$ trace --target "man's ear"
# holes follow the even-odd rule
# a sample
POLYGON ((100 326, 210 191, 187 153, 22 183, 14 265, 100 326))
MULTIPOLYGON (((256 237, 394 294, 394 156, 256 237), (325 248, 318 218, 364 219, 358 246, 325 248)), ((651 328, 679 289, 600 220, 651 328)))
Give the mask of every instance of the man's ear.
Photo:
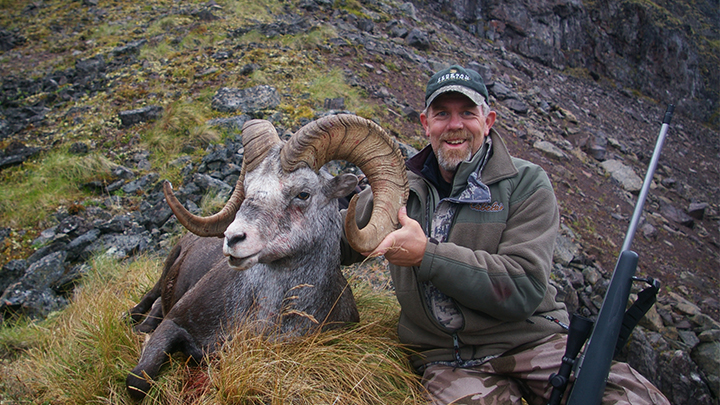
POLYGON ((496 112, 494 111, 490 111, 487 115, 485 119, 486 123, 486 127, 489 134, 490 127, 491 129, 496 119, 496 112))
POLYGON ((420 115, 420 120, 424 130, 426 130, 425 131, 427 135, 428 121, 427 116, 425 112, 422 112, 420 115))

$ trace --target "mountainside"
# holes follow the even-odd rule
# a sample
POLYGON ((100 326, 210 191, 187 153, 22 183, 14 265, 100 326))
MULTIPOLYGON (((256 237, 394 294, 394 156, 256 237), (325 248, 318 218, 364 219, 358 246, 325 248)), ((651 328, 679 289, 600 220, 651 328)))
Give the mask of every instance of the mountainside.
MULTIPOLYGON (((564 298, 570 307, 595 316, 624 239, 668 103, 677 106, 632 248, 640 257, 638 275, 655 277, 663 283, 654 325, 644 325, 666 346, 641 372, 649 374, 678 405, 685 394, 701 403, 718 403, 720 377, 710 373, 679 388, 673 381, 673 371, 690 375, 697 369, 679 371, 675 350, 684 353, 684 366, 699 363, 699 346, 719 347, 718 333, 701 333, 720 329, 720 229, 719 36, 720 13, 717 0, 682 2, 654 0, 435 1, 399 2, 380 0, 212 1, 47 1, 30 2, 0 1, 0 227, 0 293, 23 275, 28 266, 53 253, 63 252, 60 272, 70 286, 83 258, 101 251, 98 242, 117 244, 116 257, 166 249, 167 234, 176 229, 162 200, 158 181, 167 178, 188 190, 226 192, 238 174, 239 127, 249 118, 269 119, 284 136, 323 114, 344 110, 375 120, 402 143, 408 153, 427 144, 417 116, 423 108, 424 87, 432 72, 455 62, 478 70, 486 80, 498 118, 495 126, 513 154, 541 165, 550 175, 560 204, 562 227, 554 281, 571 292, 564 298), (229 103, 226 94, 236 94, 240 103, 229 103)), ((196 209, 201 197, 187 197, 196 209)))

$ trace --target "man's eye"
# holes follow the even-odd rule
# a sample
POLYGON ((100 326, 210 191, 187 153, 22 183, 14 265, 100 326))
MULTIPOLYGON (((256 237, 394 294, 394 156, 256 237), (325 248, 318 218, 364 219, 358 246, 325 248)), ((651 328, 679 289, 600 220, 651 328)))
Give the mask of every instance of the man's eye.
POLYGON ((296 197, 301 200, 307 200, 310 196, 310 194, 306 192, 300 192, 296 197))

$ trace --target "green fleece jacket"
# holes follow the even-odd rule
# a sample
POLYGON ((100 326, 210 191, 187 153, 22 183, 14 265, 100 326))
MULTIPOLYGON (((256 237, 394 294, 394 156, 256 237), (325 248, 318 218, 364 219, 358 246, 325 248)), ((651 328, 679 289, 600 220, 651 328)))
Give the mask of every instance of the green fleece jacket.
MULTIPOLYGON (((480 181, 489 187, 490 199, 486 202, 463 201, 460 196, 467 187, 470 174, 476 172, 483 154, 478 154, 469 162, 462 163, 456 173, 450 197, 459 203, 446 243, 438 243, 430 238, 420 266, 411 268, 391 265, 390 269, 401 312, 398 329, 400 340, 418 353, 412 357, 413 365, 418 368, 430 362, 479 359, 498 355, 555 333, 566 332, 556 321, 568 324, 568 315, 564 304, 555 301, 556 291, 549 283, 554 244, 559 223, 557 202, 547 174, 538 165, 510 156, 500 136, 492 129, 492 153, 481 173, 480 181), (463 325, 457 332, 446 329, 436 319, 425 301, 421 285, 427 280, 455 302, 463 317, 463 325)), ((427 234, 434 210, 440 199, 433 184, 419 174, 419 169, 430 151, 426 149, 408 162, 410 191, 407 210, 409 216, 419 222, 427 234)), ((367 223, 372 209, 371 192, 363 192, 361 196, 356 217, 359 227, 367 223)), ((362 258, 343 243, 343 263, 348 264, 362 258)))

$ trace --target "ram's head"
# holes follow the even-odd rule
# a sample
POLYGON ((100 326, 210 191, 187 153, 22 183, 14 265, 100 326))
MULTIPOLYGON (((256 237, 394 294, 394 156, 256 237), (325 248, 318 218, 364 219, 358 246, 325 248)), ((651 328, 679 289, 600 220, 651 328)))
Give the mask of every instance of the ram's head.
POLYGON ((355 219, 356 196, 350 201, 345 227, 348 242, 358 252, 372 252, 386 235, 398 227, 397 212, 407 202, 408 188, 404 162, 396 143, 383 129, 373 122, 353 115, 336 115, 320 119, 304 126, 285 143, 280 140, 273 125, 267 121, 253 120, 246 123, 243 130, 244 158, 240 176, 233 193, 222 210, 213 216, 201 217, 191 214, 176 198, 169 183, 165 181, 164 190, 167 201, 180 223, 191 232, 200 236, 224 237, 245 199, 244 179, 247 174, 260 166, 274 148, 280 147, 279 166, 284 173, 291 173, 302 168, 308 168, 316 172, 330 160, 345 160, 358 166, 367 177, 374 196, 371 220, 363 229, 358 229, 355 219))

